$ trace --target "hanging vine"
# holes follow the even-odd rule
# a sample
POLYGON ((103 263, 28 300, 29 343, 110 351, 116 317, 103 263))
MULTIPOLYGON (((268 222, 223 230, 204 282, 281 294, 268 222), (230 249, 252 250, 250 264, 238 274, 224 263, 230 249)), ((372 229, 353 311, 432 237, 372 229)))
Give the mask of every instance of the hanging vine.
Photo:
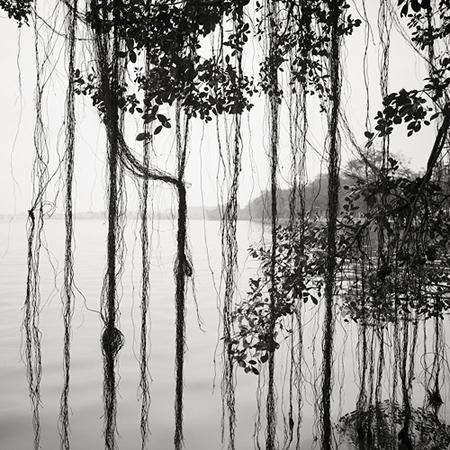
POLYGON ((66 186, 65 209, 65 223, 66 227, 64 271, 63 309, 64 331, 64 354, 63 363, 64 383, 60 403, 60 422, 61 448, 70 449, 69 402, 70 375, 71 321, 72 321, 74 297, 73 286, 74 275, 73 266, 73 207, 73 186, 74 166, 75 132, 76 123, 75 116, 75 82, 74 78, 75 70, 75 53, 78 5, 77 0, 74 0, 73 5, 67 8, 66 31, 68 38, 67 42, 68 72, 69 77, 66 98, 65 124, 66 128, 66 143, 65 162, 66 167, 65 180, 66 186))
MULTIPOLYGON (((25 331, 25 357, 29 394, 32 406, 32 417, 34 440, 34 446, 36 450, 40 448, 41 429, 40 416, 42 364, 41 349, 41 332, 39 326, 40 301, 41 297, 40 290, 39 275, 46 200, 46 189, 49 182, 49 172, 48 168, 49 156, 46 141, 45 130, 42 113, 42 104, 45 86, 42 78, 45 70, 45 63, 41 60, 40 47, 40 38, 37 25, 37 14, 36 9, 33 16, 35 61, 36 73, 35 100, 34 156, 33 167, 33 184, 32 205, 28 211, 27 226, 27 269, 26 296, 24 306, 24 316, 23 327, 25 331)), ((24 12, 20 16, 20 22, 25 21, 31 5, 24 5, 24 12)))
MULTIPOLYGON (((224 341, 222 394, 223 402, 223 415, 224 419, 228 418, 228 448, 234 450, 235 446, 235 432, 236 420, 234 382, 234 369, 231 337, 232 337, 233 320, 232 316, 233 308, 233 300, 236 289, 235 277, 236 279, 238 248, 236 234, 238 214, 238 201, 239 177, 241 170, 242 143, 241 132, 241 118, 242 112, 241 108, 236 108, 233 115, 233 134, 232 153, 229 157, 228 167, 231 173, 231 180, 225 209, 222 216, 221 229, 223 267, 225 282, 223 309, 223 337, 224 341)), ((230 48, 231 52, 235 57, 236 76, 233 80, 233 90, 237 93, 242 91, 244 78, 242 66, 243 48, 248 39, 249 25, 244 20, 244 14, 243 5, 236 5, 231 14, 231 19, 233 23, 233 32, 222 46, 230 48)), ((225 57, 229 64, 231 58, 227 55, 225 57)))
POLYGON ((329 62, 330 84, 330 101, 328 121, 328 137, 329 141, 328 154, 328 205, 327 228, 327 250, 325 284, 324 290, 325 298, 325 312, 323 330, 323 340, 322 344, 323 356, 322 369, 323 373, 321 407, 321 427, 322 431, 321 444, 323 449, 332 449, 331 405, 333 346, 334 324, 334 302, 336 259, 336 230, 338 210, 339 174, 339 155, 340 151, 339 144, 338 122, 340 103, 340 57, 339 52, 340 46, 339 25, 342 2, 330 2, 330 43, 329 62))
POLYGON ((96 52, 97 68, 99 74, 103 108, 103 118, 106 128, 108 151, 108 206, 107 269, 104 281, 102 296, 102 316, 104 327, 101 340, 104 363, 104 389, 103 393, 105 416, 105 447, 109 449, 116 449, 116 435, 117 393, 116 368, 118 353, 124 344, 122 332, 118 329, 118 282, 120 278, 123 240, 122 234, 124 214, 123 195, 123 173, 119 163, 121 123, 117 92, 118 94, 122 75, 119 54, 122 45, 118 30, 114 23, 118 21, 121 1, 115 0, 109 9, 105 4, 99 4, 95 1, 91 3, 91 18, 96 52))
MULTIPOLYGON (((148 362, 149 354, 148 349, 149 327, 150 277, 150 252, 148 223, 149 207, 149 180, 145 178, 142 182, 142 188, 140 194, 140 202, 139 206, 141 225, 140 230, 141 248, 142 268, 141 291, 141 302, 140 306, 141 310, 140 347, 140 371, 141 411, 140 425, 141 433, 141 449, 143 450, 147 447, 149 430, 150 386, 148 362)), ((143 146, 143 165, 146 170, 149 170, 150 158, 150 154, 152 142, 151 125, 145 123, 144 132, 146 135, 143 146)), ((146 52, 146 64, 145 69, 147 75, 150 70, 149 52, 146 52)), ((144 112, 149 115, 150 111, 147 106, 144 112)))

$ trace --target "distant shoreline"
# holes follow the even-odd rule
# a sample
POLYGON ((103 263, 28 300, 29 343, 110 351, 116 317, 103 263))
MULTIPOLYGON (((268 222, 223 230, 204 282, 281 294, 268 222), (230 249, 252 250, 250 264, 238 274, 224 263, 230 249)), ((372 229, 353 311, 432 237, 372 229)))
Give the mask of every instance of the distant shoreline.
MULTIPOLYGON (((193 207, 188 210, 188 220, 198 220, 217 221, 221 219, 221 215, 217 207, 193 207)), ((82 212, 74 214, 74 220, 106 220, 108 214, 104 211, 96 212, 82 212)), ((0 214, 0 222, 3 222, 19 220, 26 220, 28 216, 28 212, 22 212, 15 214, 0 214)), ((171 220, 176 218, 176 211, 170 211, 156 212, 152 218, 160 220, 171 220)), ((251 217, 247 209, 239 210, 238 220, 260 220, 260 218, 255 217, 251 217)), ((54 213, 54 214, 46 216, 46 220, 64 220, 65 218, 64 213, 54 213)), ((139 219, 139 211, 131 211, 126 214, 127 219, 139 219)))

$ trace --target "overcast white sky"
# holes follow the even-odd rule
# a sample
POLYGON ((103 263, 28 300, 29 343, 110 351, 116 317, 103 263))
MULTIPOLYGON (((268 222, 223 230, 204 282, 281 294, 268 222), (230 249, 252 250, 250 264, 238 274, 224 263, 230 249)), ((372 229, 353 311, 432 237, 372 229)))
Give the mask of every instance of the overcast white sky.
MULTIPOLYGON (((31 165, 33 157, 34 97, 35 71, 34 66, 33 29, 25 26, 19 31, 15 23, 2 16, 0 20, 0 58, 2 69, 0 73, 0 132, 2 147, 0 154, 0 214, 20 213, 28 209, 31 201, 31 165)), ((77 98, 77 122, 75 207, 77 211, 101 211, 105 209, 104 177, 105 167, 105 153, 103 129, 88 99, 77 98)), ((189 162, 185 178, 190 183, 189 200, 191 205, 216 205, 218 201, 217 184, 218 151, 213 123, 203 127, 197 122, 193 125, 189 162)), ((240 202, 242 206, 268 186, 265 141, 267 128, 262 99, 258 101, 249 118, 243 120, 244 151, 240 202)), ((349 38, 344 53, 345 82, 343 87, 344 99, 343 104, 358 140, 363 144, 366 101, 362 75, 363 27, 349 38)), ((60 38, 56 41, 52 56, 61 55, 61 63, 56 66, 50 77, 43 111, 48 133, 49 152, 53 161, 58 161, 57 153, 62 153, 64 141, 62 127, 65 84, 63 44, 60 38)), ((425 74, 424 65, 398 34, 394 32, 391 53, 391 90, 420 87, 425 74)), ((432 145, 434 130, 430 129, 414 137, 406 139, 404 129, 397 131, 392 140, 392 150, 403 155, 414 171, 423 168, 432 145)), ((370 118, 374 116, 379 106, 378 38, 375 24, 369 46, 371 107, 370 118)), ((173 162, 169 156, 173 147, 173 137, 161 133, 156 142, 159 164, 172 173, 173 162)), ((309 118, 311 129, 310 139, 321 152, 326 124, 315 110, 309 118)), ((172 207, 170 188, 158 188, 156 196, 160 209, 172 207)), ((307 166, 309 179, 315 177, 321 169, 320 158, 311 151, 307 166)), ((280 170, 281 184, 287 175, 287 141, 285 137, 282 141, 282 166, 280 170)), ((141 146, 132 138, 139 130, 134 123, 128 123, 130 141, 138 152, 141 146)), ((130 210, 135 204, 135 189, 129 189, 130 210)), ((343 163, 353 156, 345 147, 342 153, 343 163)), ((371 16, 375 17, 376 2, 370 2, 371 16)), ((40 22, 42 34, 44 38, 48 27, 40 22)), ((287 133, 287 123, 281 121, 282 132, 287 133)), ((251 66, 252 61, 248 57, 246 65, 251 66)), ((255 74, 259 63, 254 62, 255 74)), ((49 192, 56 192, 53 186, 49 192)), ((62 204, 62 197, 57 201, 62 204)))

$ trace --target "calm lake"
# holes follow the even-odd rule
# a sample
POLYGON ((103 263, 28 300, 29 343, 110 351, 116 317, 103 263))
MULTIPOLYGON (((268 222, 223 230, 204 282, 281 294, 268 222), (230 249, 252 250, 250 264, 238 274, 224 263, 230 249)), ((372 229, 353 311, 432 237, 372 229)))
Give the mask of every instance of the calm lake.
MULTIPOLYGON (((187 347, 185 363, 184 431, 186 448, 200 450, 221 449, 221 361, 222 343, 219 339, 219 318, 218 293, 221 289, 220 276, 221 255, 219 222, 192 220, 190 224, 190 243, 195 273, 195 293, 203 329, 199 328, 194 297, 190 288, 187 306, 187 347)), ((102 325, 98 312, 106 257, 106 223, 101 220, 77 220, 75 226, 75 278, 78 291, 73 322, 70 399, 71 413, 71 443, 73 449, 95 449, 103 447, 102 396, 103 371, 100 344, 102 325)), ((0 355, 0 449, 32 449, 32 418, 23 356, 22 310, 25 294, 26 264, 26 225, 24 220, 0 221, 0 355)), ((150 448, 161 450, 173 448, 174 359, 175 327, 173 264, 175 252, 175 224, 169 220, 155 220, 153 226, 151 268, 151 367, 150 448)), ((59 448, 58 420, 59 400, 63 383, 62 372, 63 325, 59 290, 62 285, 64 222, 60 220, 49 220, 45 230, 45 247, 42 252, 40 326, 42 333, 42 351, 43 371, 41 389, 41 448, 46 449, 59 448)), ((140 449, 139 413, 139 331, 140 265, 139 222, 129 219, 125 230, 126 251, 120 307, 120 327, 125 337, 125 345, 119 354, 118 419, 119 447, 125 449, 140 449)), ((357 338, 356 327, 338 322, 336 332, 334 419, 354 410, 357 397, 357 369, 354 355, 357 338)), ((305 305, 305 358, 309 363, 305 375, 302 442, 305 449, 311 448, 314 431, 313 413, 316 399, 312 385, 320 373, 320 319, 312 305, 305 305)), ((254 431, 258 408, 258 377, 238 369, 236 380, 237 410, 237 428, 236 449, 254 449, 254 431)), ((245 295, 249 276, 254 275, 257 265, 247 254, 248 245, 262 238, 261 224, 241 221, 238 228, 239 256, 239 293, 245 295)), ((285 406, 287 384, 285 363, 282 350, 277 356, 277 395, 279 407, 285 406)), ((447 385, 442 393, 444 402, 441 414, 449 423, 449 394, 447 385)), ((279 411, 279 441, 283 442, 283 415, 279 411)), ((423 404, 419 383, 415 388, 418 394, 416 404, 423 404)), ((264 442, 264 428, 260 442, 264 442)), ((264 376, 259 382, 264 386, 264 376)))

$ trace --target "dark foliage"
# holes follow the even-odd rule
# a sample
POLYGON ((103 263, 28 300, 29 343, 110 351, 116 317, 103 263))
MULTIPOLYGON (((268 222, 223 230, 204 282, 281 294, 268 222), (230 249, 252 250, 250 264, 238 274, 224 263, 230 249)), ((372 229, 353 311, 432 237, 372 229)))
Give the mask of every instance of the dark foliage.
POLYGON ((19 27, 24 24, 28 24, 29 16, 31 14, 31 10, 33 2, 33 0, 0 0, 0 8, 4 10, 8 15, 8 17, 13 19, 17 21, 19 27))
POLYGON ((276 264, 275 283, 272 287, 270 274, 271 248, 257 245, 250 248, 249 253, 251 257, 260 261, 260 276, 250 279, 248 297, 237 306, 233 314, 236 332, 232 337, 232 353, 237 363, 248 372, 258 373, 258 364, 267 362, 269 352, 279 348, 280 340, 284 339, 282 334, 292 332, 286 326, 283 319, 294 314, 300 303, 310 302, 317 305, 323 294, 323 284, 325 252, 325 225, 311 221, 305 228, 304 236, 301 228, 279 227, 277 231, 278 240, 276 250, 276 264), (272 336, 269 332, 270 296, 271 290, 275 298, 275 328, 272 336), (304 255, 299 257, 300 252, 304 255))
MULTIPOLYGON (((402 428, 404 420, 404 412, 402 406, 385 401, 380 404, 371 407, 367 410, 362 412, 357 410, 347 414, 339 419, 337 426, 338 431, 343 434, 355 449, 363 448, 367 450, 391 450, 405 448, 405 438, 402 428)), ((450 427, 444 424, 433 414, 424 408, 418 408, 412 410, 412 430, 409 448, 420 450, 442 450, 447 448, 450 443, 450 427)))

